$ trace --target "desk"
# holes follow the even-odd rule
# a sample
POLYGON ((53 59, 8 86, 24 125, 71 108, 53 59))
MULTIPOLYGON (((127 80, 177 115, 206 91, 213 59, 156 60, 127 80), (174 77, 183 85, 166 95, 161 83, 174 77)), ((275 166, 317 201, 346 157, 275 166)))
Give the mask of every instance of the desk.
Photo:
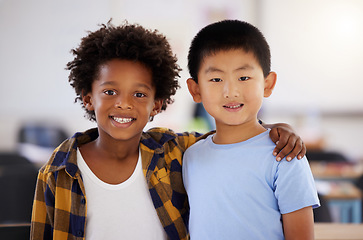
POLYGON ((344 162, 310 162, 310 167, 315 179, 336 180, 353 180, 358 178, 363 175, 363 165, 361 164, 355 164, 344 162))
POLYGON ((316 184, 318 192, 325 197, 329 205, 330 209, 332 209, 337 206, 339 210, 340 223, 361 223, 362 221, 361 213, 362 209, 362 192, 355 185, 348 181, 326 181, 316 180, 316 184))
POLYGON ((363 224, 338 224, 320 223, 316 223, 314 224, 315 234, 315 240, 362 240, 363 238, 363 224))
POLYGON ((10 240, 17 239, 29 239, 30 237, 30 223, 17 223, 15 224, 0 224, 0 239, 5 239, 3 240, 12 239, 10 240))
POLYGON ((337 206, 339 207, 340 223, 361 223, 362 221, 361 211, 362 207, 362 192, 353 183, 353 181, 363 175, 363 171, 362 164, 355 164, 344 162, 311 162, 310 165, 316 184, 318 192, 326 198, 331 209, 337 206))

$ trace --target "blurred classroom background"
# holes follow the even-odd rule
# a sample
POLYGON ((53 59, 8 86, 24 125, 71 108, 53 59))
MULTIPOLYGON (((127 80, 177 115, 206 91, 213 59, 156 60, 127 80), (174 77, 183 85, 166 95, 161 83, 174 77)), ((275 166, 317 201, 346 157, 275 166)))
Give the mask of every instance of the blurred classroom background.
MULTIPOLYGON (((49 157, 50 153, 59 142, 79 131, 97 126, 86 119, 79 103, 74 103, 75 94, 68 82, 68 73, 65 69, 66 63, 73 58, 69 50, 78 46, 80 39, 112 18, 114 24, 119 24, 126 20, 131 23, 137 23, 165 34, 179 60, 182 70, 180 80, 181 87, 175 97, 175 102, 159 115, 146 127, 163 126, 179 131, 191 130, 206 131, 213 127, 208 124, 208 118, 194 118, 204 114, 189 95, 185 81, 189 76, 187 70, 187 53, 192 37, 205 25, 223 19, 236 19, 248 21, 258 27, 264 34, 271 47, 272 59, 272 70, 278 73, 277 87, 271 97, 265 100, 260 117, 266 123, 285 122, 293 126, 308 146, 308 155, 322 198, 327 201, 328 217, 323 221, 334 222, 362 222, 363 154, 363 82, 361 70, 363 66, 363 1, 357 0, 178 0, 171 1, 163 0, 58 0, 0 0, 0 152, 0 178, 9 177, 10 165, 24 166, 25 161, 32 163, 23 172, 29 173, 30 183, 35 183, 34 165, 38 169, 49 157), (9 161, 10 155, 19 154, 26 159, 9 161)), ((0 223, 25 222, 29 220, 30 210, 20 219, 8 215, 13 213, 5 214, 0 209, 0 223)), ((13 189, 20 186, 6 185, 10 180, 1 180, 1 191, 6 187, 13 189)), ((7 204, 16 204, 9 199, 7 204)), ((0 202, 2 208, 7 206, 0 202)))

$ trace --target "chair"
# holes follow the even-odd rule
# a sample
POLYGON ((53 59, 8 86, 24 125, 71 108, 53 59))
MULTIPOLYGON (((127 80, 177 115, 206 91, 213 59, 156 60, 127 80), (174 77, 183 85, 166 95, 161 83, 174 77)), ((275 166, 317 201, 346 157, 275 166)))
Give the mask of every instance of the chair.
POLYGON ((2 224, 2 226, 0 223, 0 239, 5 240, 28 240, 30 237, 30 224, 9 224, 11 225, 5 224, 7 225, 2 224))
POLYGON ((49 123, 35 122, 31 122, 22 125, 19 130, 18 134, 17 145, 17 150, 20 154, 39 166, 41 166, 48 160, 52 153, 55 148, 69 136, 60 126, 49 123))
POLYGON ((335 162, 348 162, 348 159, 342 154, 338 152, 331 151, 317 150, 307 150, 306 156, 309 161, 316 161, 335 162))
POLYGON ((68 137, 67 133, 59 126, 54 126, 49 124, 37 123, 27 123, 22 126, 19 131, 18 136, 18 143, 26 143, 35 145, 47 148, 51 148, 53 149, 56 147, 68 137))
POLYGON ((324 197, 323 195, 318 194, 321 206, 318 208, 313 209, 314 217, 314 222, 332 222, 332 219, 328 203, 324 197))
POLYGON ((1 191, 0 204, 0 224, 23 223, 30 223, 31 219, 32 205, 34 195, 38 169, 29 161, 16 153, 0 153, 0 187, 1 191))
MULTIPOLYGON (((363 193, 363 175, 359 177, 354 183, 363 193)), ((361 212, 362 220, 363 218, 363 208, 362 206, 361 212)), ((363 207, 363 198, 361 201, 363 207)))

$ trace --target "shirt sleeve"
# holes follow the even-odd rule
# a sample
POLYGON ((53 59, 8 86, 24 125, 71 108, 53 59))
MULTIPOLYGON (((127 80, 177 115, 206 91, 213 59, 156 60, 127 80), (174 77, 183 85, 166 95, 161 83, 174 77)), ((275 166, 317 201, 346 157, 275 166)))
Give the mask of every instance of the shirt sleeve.
MULTIPOLYGON (((31 228, 30 239, 34 239, 41 240, 45 238, 45 236, 50 236, 52 235, 51 231, 51 227, 49 225, 49 218, 47 210, 46 198, 45 197, 47 191, 52 195, 51 188, 47 183, 47 175, 42 172, 38 172, 38 176, 34 198, 33 205, 31 224, 31 228)), ((49 201, 48 202, 49 205, 49 201)))
POLYGON ((201 134, 197 132, 188 132, 178 133, 178 141, 180 146, 183 150, 183 152, 192 145, 196 142, 202 139, 204 139, 208 136, 214 133, 216 131, 212 131, 205 134, 201 134))
POLYGON ((276 170, 274 181, 275 195, 277 199, 281 214, 285 214, 310 206, 314 208, 319 207, 320 203, 318 197, 314 179, 312 175, 310 167, 306 157, 305 157, 298 161, 296 158, 289 162, 284 159, 278 163, 276 170))

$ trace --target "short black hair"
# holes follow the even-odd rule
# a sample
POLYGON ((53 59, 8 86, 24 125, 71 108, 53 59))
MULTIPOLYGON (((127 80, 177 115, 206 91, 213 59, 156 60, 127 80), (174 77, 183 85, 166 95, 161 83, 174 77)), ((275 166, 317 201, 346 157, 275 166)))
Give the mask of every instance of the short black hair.
POLYGON ((198 82, 197 78, 201 63, 205 57, 222 50, 242 49, 247 52, 252 52, 256 58, 262 69, 265 77, 270 73, 271 65, 271 57, 269 45, 261 32, 254 26, 246 22, 238 20, 224 20, 208 25, 199 31, 192 41, 189 49, 188 58, 188 67, 191 78, 195 81, 198 82))
POLYGON ((110 21, 106 24, 102 24, 100 28, 93 32, 89 32, 87 36, 82 39, 78 48, 71 50, 71 53, 75 56, 73 60, 67 63, 66 69, 70 70, 69 79, 70 84, 75 90, 77 96, 75 102, 80 101, 86 112, 86 116, 91 120, 96 120, 94 111, 89 111, 83 106, 82 97, 92 91, 92 83, 97 79, 99 72, 101 66, 109 61, 115 59, 128 60, 142 63, 152 71, 152 80, 156 90, 155 99, 163 100, 163 105, 161 110, 165 110, 168 104, 173 102, 172 96, 175 95, 177 89, 180 87, 178 81, 180 69, 176 57, 172 52, 171 47, 165 36, 160 33, 156 30, 149 30, 137 24, 130 24, 125 22, 119 26, 114 26, 110 21))

